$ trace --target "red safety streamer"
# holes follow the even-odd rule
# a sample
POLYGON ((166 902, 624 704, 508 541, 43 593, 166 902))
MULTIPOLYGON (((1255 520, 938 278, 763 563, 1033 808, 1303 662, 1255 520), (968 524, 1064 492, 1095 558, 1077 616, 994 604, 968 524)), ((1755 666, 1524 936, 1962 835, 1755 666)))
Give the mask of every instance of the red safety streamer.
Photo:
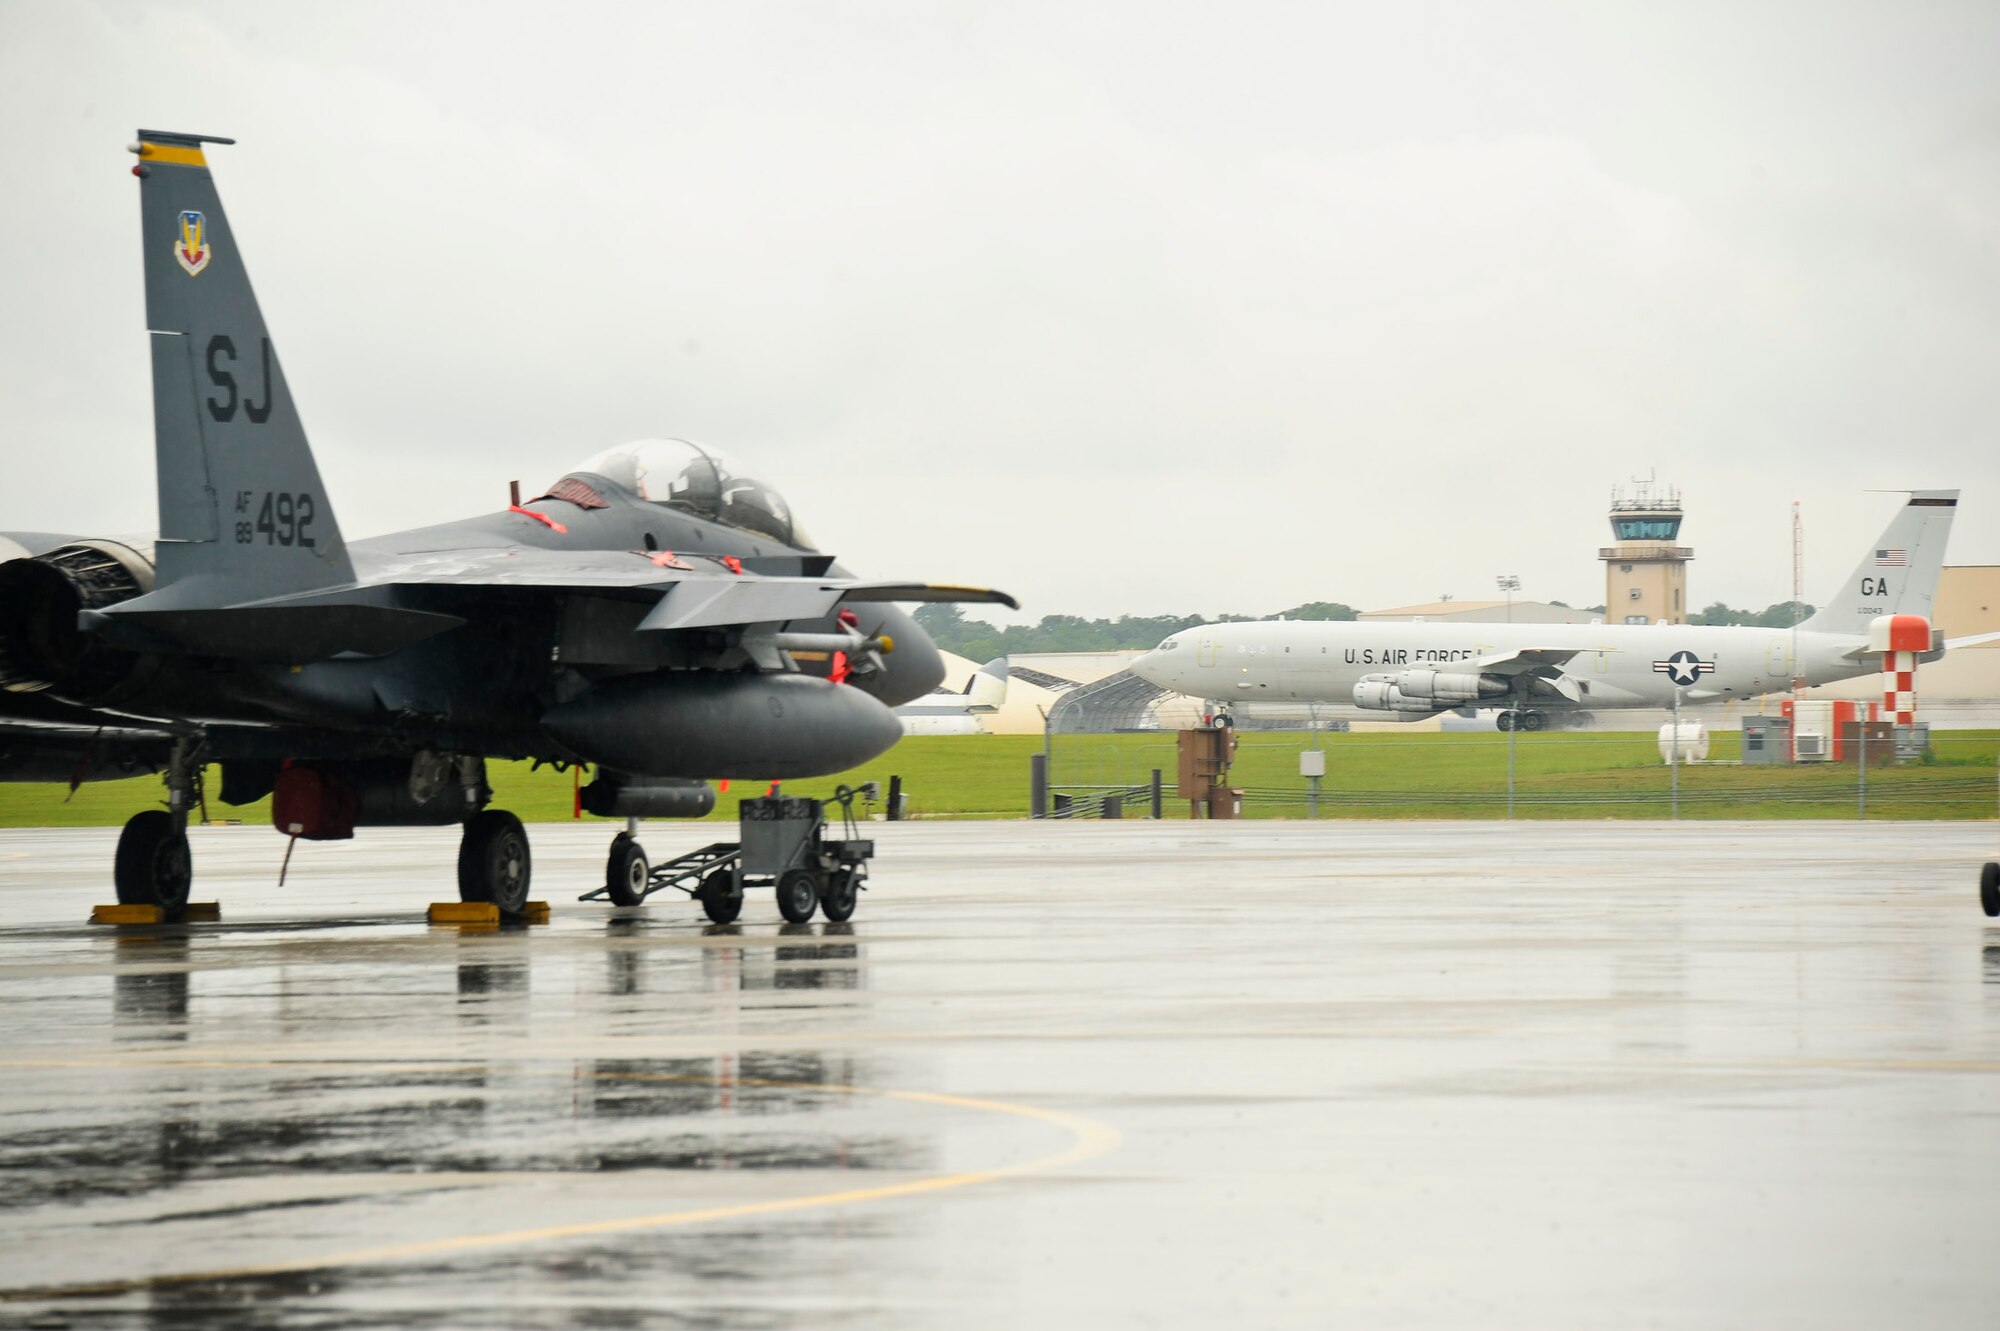
POLYGON ((517 505, 510 505, 508 511, 529 517, 542 523, 561 534, 567 534, 568 528, 563 524, 556 521, 545 514, 517 505))

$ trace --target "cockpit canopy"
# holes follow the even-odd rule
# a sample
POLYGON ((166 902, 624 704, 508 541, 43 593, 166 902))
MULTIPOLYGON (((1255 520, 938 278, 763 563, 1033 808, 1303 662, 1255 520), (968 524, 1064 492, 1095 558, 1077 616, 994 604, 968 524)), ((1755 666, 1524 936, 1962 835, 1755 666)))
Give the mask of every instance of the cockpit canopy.
POLYGON ((789 505, 776 489, 745 474, 719 452, 679 439, 654 439, 621 444, 590 458, 575 470, 610 481, 642 499, 710 521, 714 521, 766 536, 798 549, 813 550, 810 539, 794 519, 789 505))

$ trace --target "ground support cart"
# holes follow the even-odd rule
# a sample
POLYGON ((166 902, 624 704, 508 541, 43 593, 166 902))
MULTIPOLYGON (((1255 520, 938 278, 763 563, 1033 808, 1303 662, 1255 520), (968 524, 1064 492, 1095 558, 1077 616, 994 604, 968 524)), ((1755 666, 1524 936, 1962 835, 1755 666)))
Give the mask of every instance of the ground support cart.
POLYGON ((812 798, 778 796, 741 800, 739 807, 740 841, 715 843, 649 867, 631 827, 614 840, 608 863, 606 885, 578 898, 584 901, 608 900, 618 905, 637 905, 656 891, 673 887, 700 901, 707 916, 716 923, 731 923, 740 915, 745 887, 772 884, 785 920, 803 924, 819 909, 829 921, 845 921, 853 915, 874 853, 874 840, 857 837, 852 808, 855 792, 842 785, 832 798, 841 808, 845 837, 827 837, 826 803, 812 798))

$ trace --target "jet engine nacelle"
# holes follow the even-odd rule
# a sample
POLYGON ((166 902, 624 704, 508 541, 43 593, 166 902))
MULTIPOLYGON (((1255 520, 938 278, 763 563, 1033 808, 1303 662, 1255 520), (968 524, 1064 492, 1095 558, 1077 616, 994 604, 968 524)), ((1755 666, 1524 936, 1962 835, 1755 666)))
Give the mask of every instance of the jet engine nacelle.
POLYGON ((1353 688, 1353 702, 1358 707, 1371 710, 1426 713, 1442 710, 1444 705, 1433 700, 1407 697, 1387 678, 1372 678, 1359 681, 1353 688))
POLYGON ((1352 695, 1355 705, 1364 709, 1402 711, 1435 711, 1458 707, 1484 699, 1504 696, 1511 691, 1508 681, 1484 674, 1411 670, 1392 675, 1375 675, 1366 677, 1355 685, 1352 695))
POLYGON ((80 612, 100 610, 153 591, 155 580, 152 553, 112 540, 89 539, 72 542, 32 557, 0 563, 0 687, 19 692, 44 691, 71 702, 92 706, 113 703, 138 691, 157 669, 157 659, 108 645, 78 627, 80 612))
POLYGON ((888 750, 904 732, 890 708, 854 687, 796 674, 722 674, 698 671, 661 671, 606 680, 542 715, 543 731, 578 756, 622 772, 659 777, 792 779, 824 775, 852 768, 888 750))

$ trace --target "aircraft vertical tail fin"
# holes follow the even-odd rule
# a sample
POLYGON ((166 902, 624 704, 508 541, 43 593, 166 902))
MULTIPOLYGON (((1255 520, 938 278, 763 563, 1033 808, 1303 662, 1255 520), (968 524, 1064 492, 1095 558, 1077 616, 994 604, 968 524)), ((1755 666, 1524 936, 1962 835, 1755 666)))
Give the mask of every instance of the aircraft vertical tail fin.
POLYGON ((998 709, 1006 699, 1008 673, 1008 657, 1002 656, 985 663, 968 679, 964 692, 968 707, 987 710, 998 709))
POLYGON ((1881 617, 1899 614, 1931 616, 1959 490, 1915 490, 1833 599, 1799 626, 1804 631, 1867 635, 1871 623, 1881 617))
POLYGON ((354 580, 351 562, 206 162, 203 144, 233 142, 209 136, 142 130, 133 149, 139 158, 146 313, 151 334, 160 533, 156 601, 216 605, 308 591, 354 580))

